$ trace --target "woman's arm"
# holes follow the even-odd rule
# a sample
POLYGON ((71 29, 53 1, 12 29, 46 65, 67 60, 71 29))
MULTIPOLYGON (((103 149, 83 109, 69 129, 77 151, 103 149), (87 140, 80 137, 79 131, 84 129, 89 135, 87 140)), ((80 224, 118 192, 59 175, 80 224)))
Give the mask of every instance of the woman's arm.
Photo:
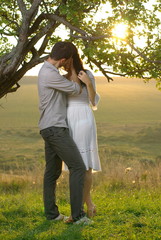
POLYGON ((96 92, 90 79, 87 74, 83 71, 80 71, 78 75, 78 78, 83 82, 86 84, 87 89, 90 101, 94 107, 96 105, 95 102, 95 100, 96 92))

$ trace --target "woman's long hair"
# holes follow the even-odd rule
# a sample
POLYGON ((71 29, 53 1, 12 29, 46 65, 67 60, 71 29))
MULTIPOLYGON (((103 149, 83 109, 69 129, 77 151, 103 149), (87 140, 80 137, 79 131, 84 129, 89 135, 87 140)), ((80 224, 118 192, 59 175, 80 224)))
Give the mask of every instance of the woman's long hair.
MULTIPOLYGON (((73 65, 75 70, 78 75, 81 70, 85 71, 84 66, 83 68, 83 63, 79 55, 78 51, 76 47, 72 42, 71 44, 73 48, 73 56, 72 54, 73 61, 73 65)), ((82 82, 81 81, 82 85, 86 85, 82 82)))
POLYGON ((73 65, 75 70, 77 74, 82 70, 85 71, 85 69, 84 69, 82 61, 80 57, 77 49, 75 45, 71 42, 68 43, 70 43, 73 50, 72 59, 73 57, 73 65))

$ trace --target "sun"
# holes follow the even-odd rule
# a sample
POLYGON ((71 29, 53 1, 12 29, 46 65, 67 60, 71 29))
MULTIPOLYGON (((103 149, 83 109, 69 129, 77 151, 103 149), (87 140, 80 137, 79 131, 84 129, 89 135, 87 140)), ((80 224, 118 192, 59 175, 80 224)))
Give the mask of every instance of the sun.
POLYGON ((116 24, 114 28, 112 30, 112 35, 117 38, 123 39, 126 38, 127 34, 127 30, 128 26, 126 24, 122 23, 117 23, 119 24, 116 24))

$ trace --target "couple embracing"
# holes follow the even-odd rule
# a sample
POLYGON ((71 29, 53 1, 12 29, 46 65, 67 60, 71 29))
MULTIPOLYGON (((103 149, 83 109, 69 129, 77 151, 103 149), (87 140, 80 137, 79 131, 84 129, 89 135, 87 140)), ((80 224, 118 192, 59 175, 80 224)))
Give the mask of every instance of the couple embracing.
POLYGON ((57 42, 53 47, 50 56, 44 63, 39 73, 38 80, 39 101, 40 119, 39 121, 40 133, 45 143, 45 156, 46 164, 44 176, 43 194, 44 198, 45 215, 48 220, 63 220, 64 216, 59 213, 58 207, 56 204, 56 198, 55 194, 56 190, 56 182, 62 172, 62 168, 69 170, 70 203, 71 205, 71 216, 64 221, 67 223, 73 223, 77 224, 82 223, 90 223, 89 217, 96 215, 96 209, 91 199, 90 193, 92 182, 92 170, 100 171, 101 169, 97 145, 95 120, 91 109, 90 104, 94 106, 97 105, 99 98, 95 90, 95 80, 91 72, 83 68, 83 65, 77 50, 74 44, 70 42, 57 42), (64 76, 60 74, 58 69, 62 67, 66 70, 67 74, 64 76), (84 209, 84 204, 87 204, 87 217, 84 209), (64 167, 61 166, 64 161, 64 167))

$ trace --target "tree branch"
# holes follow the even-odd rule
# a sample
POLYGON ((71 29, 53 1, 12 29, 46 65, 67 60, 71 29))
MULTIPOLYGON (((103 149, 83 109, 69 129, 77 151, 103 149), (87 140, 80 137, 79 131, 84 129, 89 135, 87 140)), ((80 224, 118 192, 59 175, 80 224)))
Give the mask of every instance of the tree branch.
POLYGON ((28 11, 28 14, 31 15, 32 15, 39 6, 42 1, 43 0, 34 0, 31 7, 28 11))
MULTIPOLYGON (((110 33, 109 35, 105 34, 107 35, 92 36, 89 36, 89 34, 83 30, 80 29, 74 26, 68 22, 63 18, 56 15, 51 15, 51 14, 47 16, 47 18, 52 19, 54 19, 64 24, 64 25, 70 29, 70 36, 75 38, 80 39, 80 38, 84 40, 97 40, 101 39, 108 38, 110 37, 110 33), (82 35, 77 35, 73 34, 73 30, 74 31, 81 34, 82 35)), ((120 40, 126 42, 131 48, 132 49, 141 57, 148 62, 153 63, 161 63, 161 61, 157 60, 153 60, 149 59, 146 55, 141 52, 132 44, 128 41, 124 39, 120 38, 120 40)))
MULTIPOLYGON (((90 40, 88 41, 103 39, 108 37, 111 35, 105 35, 107 36, 104 35, 100 36, 102 35, 98 36, 90 36, 86 34, 87 35, 83 35, 79 36, 81 35, 76 35, 71 32, 73 32, 71 29, 70 34, 70 36, 76 39, 80 39, 80 38, 84 40, 90 40)), ((74 31, 79 32, 77 30, 74 31)))
POLYGON ((138 53, 139 57, 140 56, 148 62, 153 63, 161 63, 161 61, 157 60, 152 60, 148 58, 145 54, 142 53, 144 52, 140 52, 134 45, 127 41, 123 40, 126 42, 127 42, 127 43, 134 51, 138 53))
POLYGON ((8 14, 2 13, 1 16, 4 17, 8 22, 9 20, 9 24, 8 24, 6 24, 4 28, 3 27, 1 31, 3 32, 3 28, 4 29, 9 26, 10 26, 11 23, 12 24, 16 25, 17 28, 19 28, 19 26, 17 22, 12 19, 11 19, 6 15, 8 14))
POLYGON ((108 75, 107 74, 107 70, 106 72, 102 66, 100 65, 103 65, 99 62, 98 62, 94 59, 90 59, 90 61, 94 63, 99 69, 107 79, 109 81, 107 82, 113 81, 113 78, 108 75))
POLYGON ((56 25, 55 27, 50 29, 46 35, 44 39, 42 44, 41 45, 41 46, 38 51, 39 56, 41 56, 44 52, 49 40, 49 39, 53 32, 54 28, 56 28, 56 25))
POLYGON ((13 78, 15 83, 19 81, 24 75, 27 71, 34 67, 38 64, 41 63, 49 57, 49 55, 47 55, 45 56, 40 58, 39 56, 35 56, 34 58, 29 61, 31 62, 25 63, 24 63, 22 67, 16 72, 14 78, 13 78))
POLYGON ((17 83, 16 82, 16 86, 11 88, 8 92, 8 93, 15 92, 16 92, 19 87, 20 89, 20 85, 17 83))
MULTIPOLYGON (((85 31, 81 32, 78 28, 74 27, 70 24, 66 24, 66 26, 67 26, 71 29, 70 33, 71 37, 73 37, 78 39, 82 38, 80 39, 87 40, 97 40, 107 38, 111 37, 109 36, 111 35, 107 35, 93 36, 89 36, 85 31), (82 35, 74 35, 72 30, 73 30, 81 34, 82 35)), ((138 53, 138 55, 148 62, 152 63, 156 63, 160 64, 161 62, 160 60, 152 60, 150 59, 144 54, 140 51, 132 44, 128 41, 124 39, 120 39, 122 38, 119 39, 127 43, 131 48, 132 49, 137 53, 138 53)))
POLYGON ((141 78, 146 79, 150 79, 153 77, 144 76, 144 74, 147 70, 152 69, 154 68, 152 67, 148 67, 148 69, 144 68, 144 69, 142 68, 140 69, 138 64, 137 68, 133 71, 128 71, 124 73, 118 73, 111 71, 105 69, 107 68, 103 67, 102 68, 103 63, 99 62, 92 58, 89 58, 89 60, 95 64, 107 79, 109 83, 112 79, 113 81, 113 78, 109 77, 110 76, 106 74, 110 74, 124 77, 136 74, 140 74, 141 76, 141 78))
MULTIPOLYGON (((19 33, 19 40, 16 47, 13 50, 14 53, 16 48, 16 53, 11 63, 4 69, 2 74, 5 75, 10 73, 11 71, 14 75, 13 68, 15 72, 18 68, 26 53, 26 51, 25 50, 22 55, 22 51, 23 51, 25 45, 27 45, 28 41, 27 39, 28 35, 28 31, 30 22, 33 14, 36 12, 40 2, 42 1, 40 0, 34 1, 31 8, 27 12, 24 2, 21 0, 17 0, 23 17, 22 25, 21 25, 19 33)), ((8 59, 9 55, 5 58, 7 59, 8 59)), ((5 57, 2 61, 4 62, 5 57)))
POLYGON ((41 30, 38 34, 33 37, 27 45, 26 48, 27 46, 26 50, 29 51, 27 50, 31 49, 31 47, 35 45, 38 41, 39 40, 47 33, 51 31, 53 29, 54 29, 55 26, 53 25, 56 23, 52 23, 50 22, 42 29, 41 30))
POLYGON ((87 33, 85 31, 78 28, 69 23, 67 20, 62 17, 57 16, 59 15, 51 14, 45 14, 47 19, 57 21, 63 24, 70 29, 74 30, 74 31, 78 32, 83 35, 87 35, 87 33))
POLYGON ((19 6, 19 8, 21 12, 22 16, 24 16, 27 10, 23 0, 17 0, 17 2, 19 6))
POLYGON ((42 4, 44 5, 46 12, 47 13, 49 13, 47 6, 44 0, 42 0, 42 4))
POLYGON ((34 17, 35 16, 36 16, 39 6, 42 1, 43 0, 34 0, 31 7, 27 12, 28 17, 30 20, 31 21, 34 17))
POLYGON ((34 23, 30 29, 29 30, 29 35, 30 35, 35 32, 36 28, 37 30, 40 24, 45 18, 45 14, 43 13, 41 13, 38 17, 34 22, 34 23))

